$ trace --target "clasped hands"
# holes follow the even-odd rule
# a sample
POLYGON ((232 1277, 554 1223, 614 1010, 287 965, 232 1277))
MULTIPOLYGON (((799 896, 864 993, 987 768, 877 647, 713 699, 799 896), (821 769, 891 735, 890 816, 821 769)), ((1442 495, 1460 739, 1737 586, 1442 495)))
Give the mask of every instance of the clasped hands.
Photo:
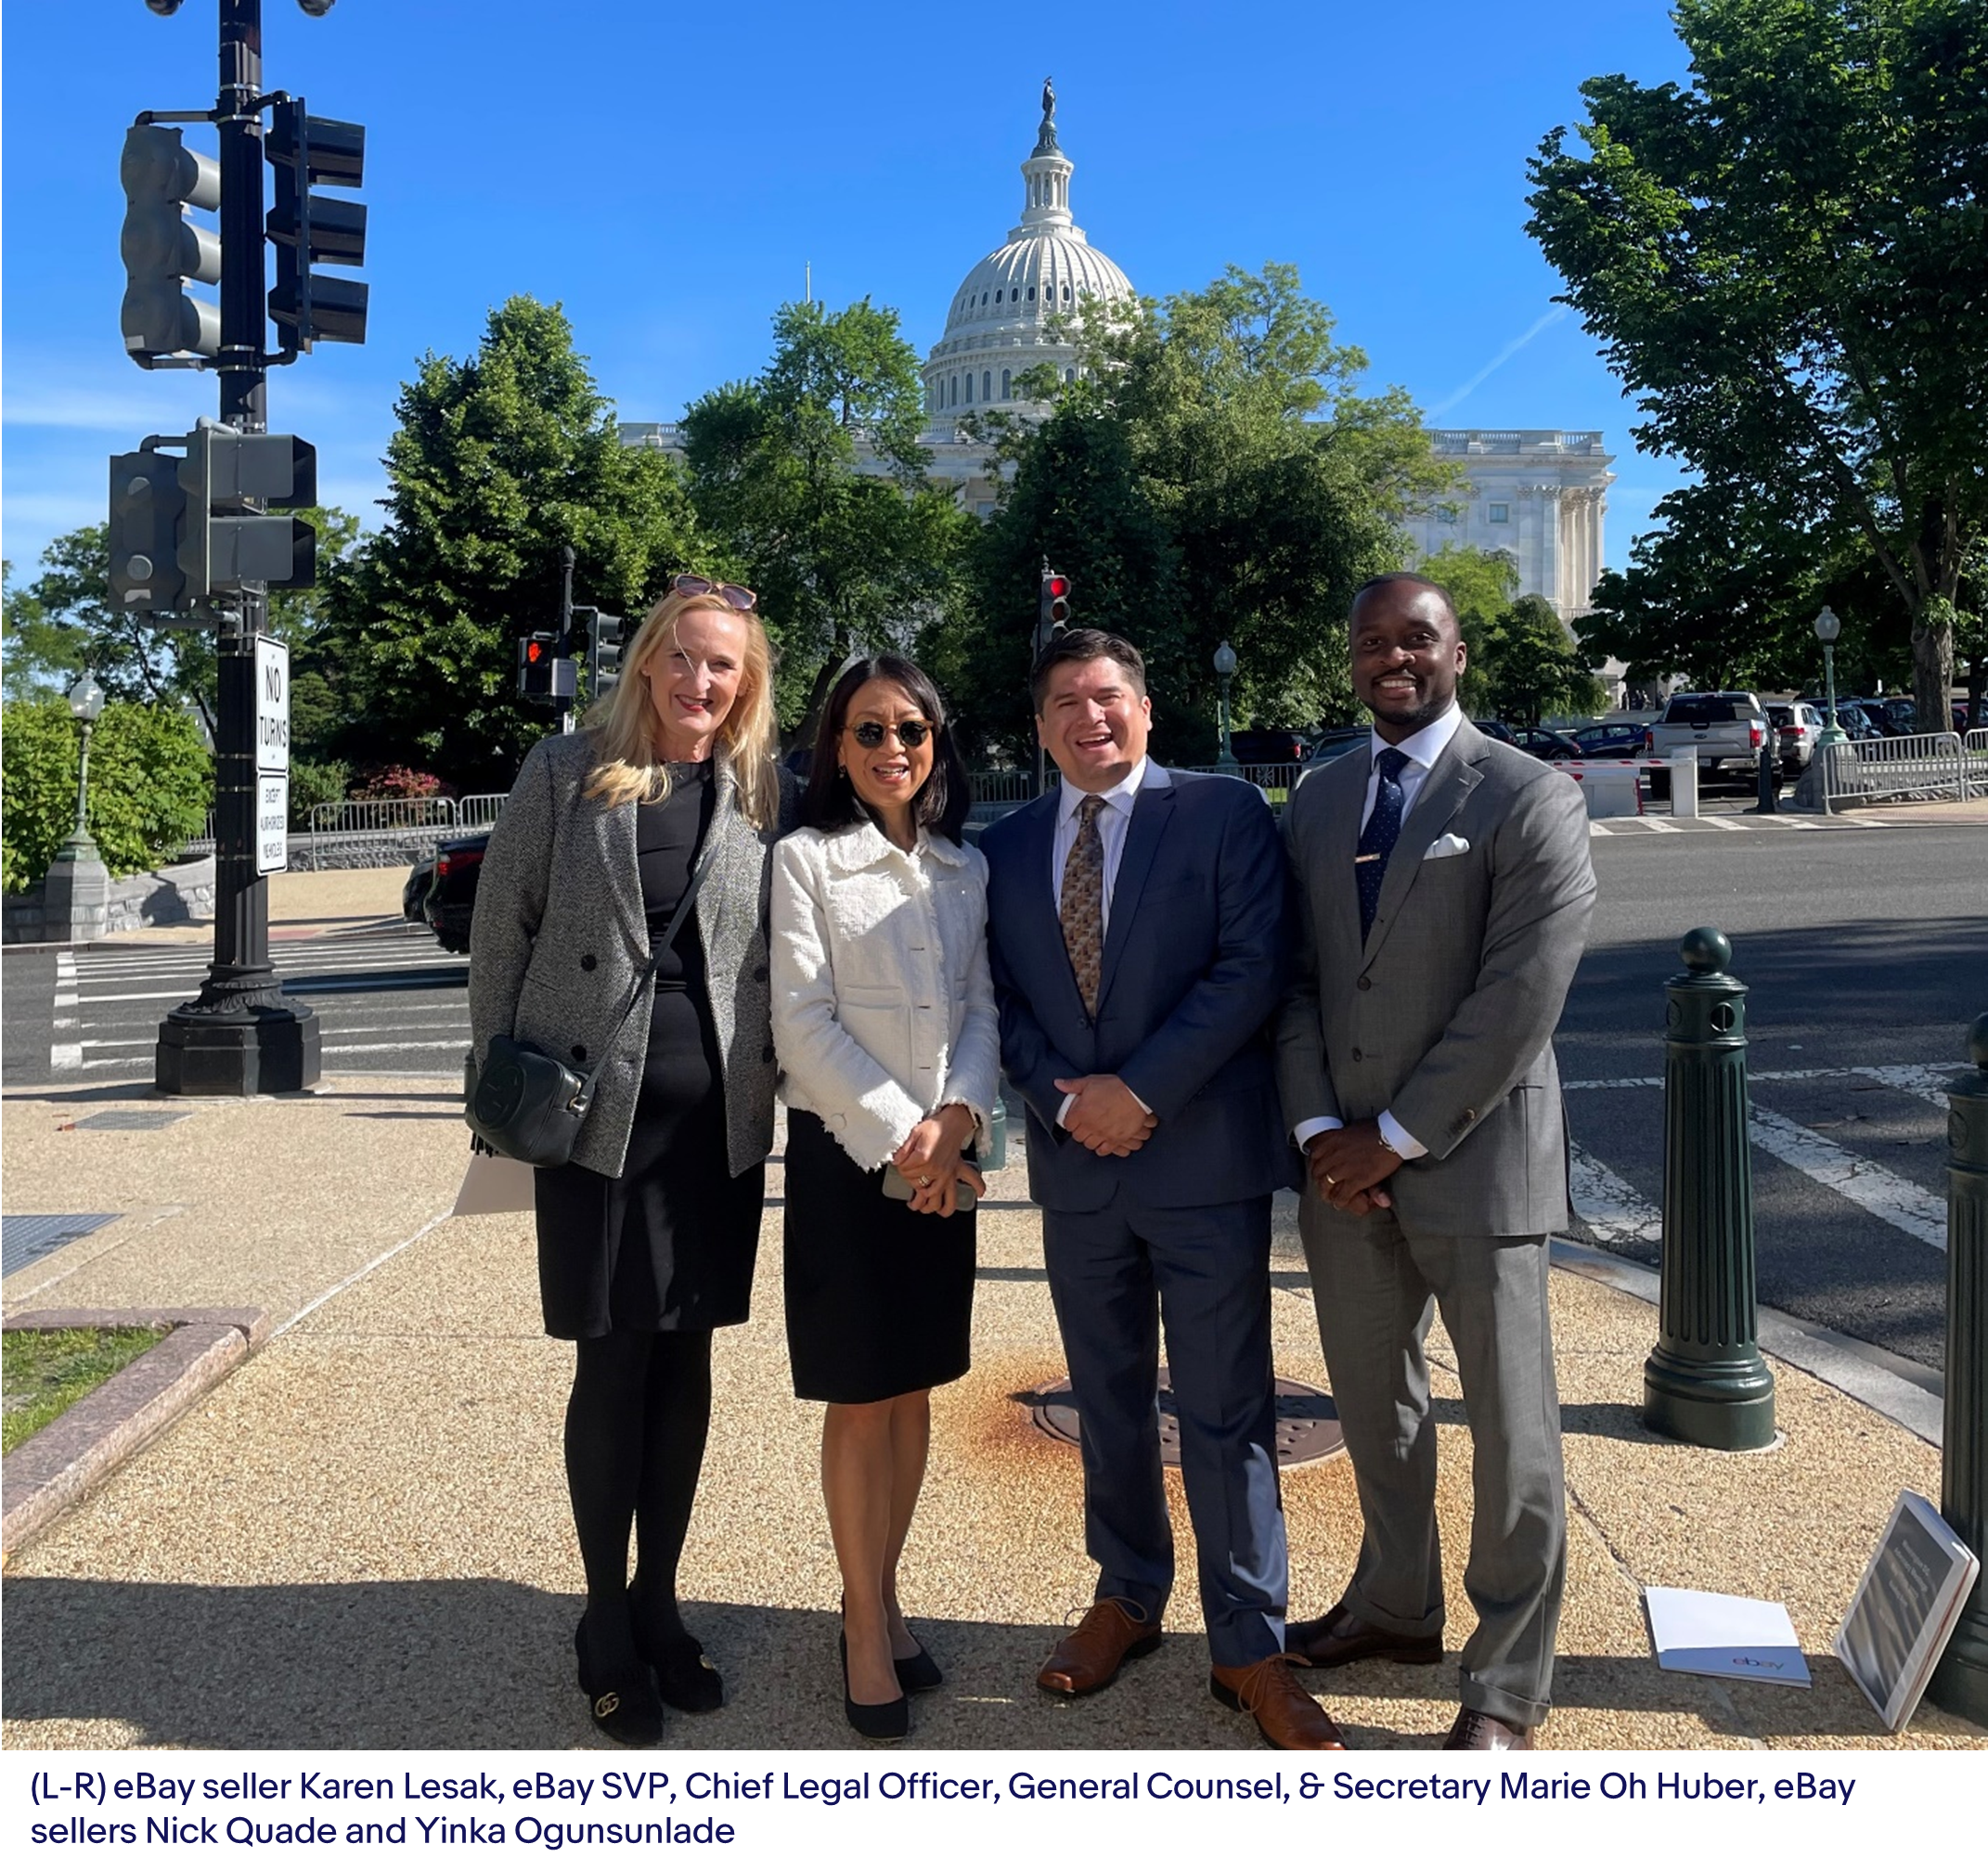
POLYGON ((1361 1217, 1378 1207, 1392 1207, 1392 1197, 1383 1184, 1401 1165, 1401 1157, 1385 1141, 1376 1120, 1372 1119, 1319 1133, 1307 1145, 1309 1170, 1320 1198, 1343 1212, 1361 1217))
POLYGON ((977 1167, 962 1160, 962 1152, 977 1128, 972 1112, 963 1104, 949 1103, 914 1126, 906 1141, 893 1155, 892 1162, 913 1188, 909 1206, 915 1212, 950 1216, 957 1211, 958 1186, 964 1181, 979 1198, 986 1193, 985 1180, 977 1167))
POLYGON ((1076 1098, 1061 1122, 1073 1139, 1100 1155, 1124 1157, 1140 1149, 1156 1127, 1157 1117, 1144 1107, 1121 1078, 1109 1073, 1052 1081, 1058 1091, 1076 1098))

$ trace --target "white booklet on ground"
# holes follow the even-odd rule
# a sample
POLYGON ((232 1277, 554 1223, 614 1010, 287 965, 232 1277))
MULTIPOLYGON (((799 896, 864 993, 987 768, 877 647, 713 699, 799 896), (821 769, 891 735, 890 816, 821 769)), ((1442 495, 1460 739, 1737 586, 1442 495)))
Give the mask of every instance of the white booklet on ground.
POLYGON ((1981 1564, 1925 1498, 1902 1490, 1834 1642, 1834 1650, 1891 1732, 1908 1722, 1950 1637, 1981 1564))
POLYGON ((1779 1603, 1691 1590, 1646 1586, 1644 1595, 1653 1645, 1660 1668, 1670 1670, 1807 1687, 1811 1675, 1786 1606, 1779 1603))

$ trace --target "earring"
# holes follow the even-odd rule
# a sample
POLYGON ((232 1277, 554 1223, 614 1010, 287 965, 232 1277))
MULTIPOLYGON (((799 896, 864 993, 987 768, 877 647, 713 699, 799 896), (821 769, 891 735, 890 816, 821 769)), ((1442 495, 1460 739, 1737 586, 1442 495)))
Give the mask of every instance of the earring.
POLYGON ((837 768, 838 776, 844 779, 847 779, 847 769, 846 765, 839 764, 837 768))

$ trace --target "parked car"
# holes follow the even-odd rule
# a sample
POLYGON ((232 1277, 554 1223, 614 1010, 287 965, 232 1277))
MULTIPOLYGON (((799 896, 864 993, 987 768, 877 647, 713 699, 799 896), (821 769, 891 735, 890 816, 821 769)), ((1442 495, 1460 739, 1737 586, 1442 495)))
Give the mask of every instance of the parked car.
POLYGON ((1799 701, 1786 703, 1767 703, 1767 716, 1773 731, 1777 769, 1785 775, 1798 775, 1807 770, 1826 723, 1822 713, 1812 704, 1799 701))
POLYGON ((469 953, 477 883, 490 836, 488 832, 445 841, 438 845, 434 864, 434 880, 425 902, 425 920, 444 949, 457 953, 469 953))
POLYGON ((1274 765, 1303 765, 1310 751, 1306 736, 1294 729, 1251 729, 1232 732, 1231 746, 1234 759, 1246 766, 1274 765))
MULTIPOLYGON (((1837 719, 1839 727, 1850 741, 1864 741, 1879 738, 1878 730, 1857 703, 1840 700, 1837 704, 1837 719)), ((1826 730, 1828 721, 1827 701, 1808 695, 1801 698, 1803 702, 1815 707, 1823 719, 1826 730)))
POLYGON ((412 867, 403 891, 403 916, 406 921, 426 925, 426 899, 434 879, 433 859, 424 859, 412 867))
POLYGON ((1613 759, 1636 758, 1643 754, 1645 743, 1645 728, 1637 722, 1604 722, 1573 730, 1572 736, 1585 757, 1592 759, 1613 759))
POLYGON ((1502 721, 1479 719, 1472 723, 1481 732, 1490 737, 1509 745, 1517 745, 1517 740, 1513 730, 1502 721))
POLYGON ((1361 751, 1371 744, 1372 730, 1365 727, 1348 727, 1324 729, 1314 735, 1306 766, 1307 770, 1327 764, 1348 754, 1361 751))
POLYGON ((1521 750, 1545 761, 1556 763, 1578 761, 1584 757, 1583 749, 1573 736, 1557 730, 1543 728, 1521 727, 1512 729, 1512 742, 1521 750))
POLYGON ((1916 710, 1909 699, 1899 697, 1884 698, 1854 697, 1848 702, 1839 701, 1840 711, 1846 705, 1856 707, 1866 717, 1879 738, 1900 738, 1917 731, 1915 721, 1916 710))
MULTIPOLYGON (((1646 729, 1646 746, 1651 756, 1674 762, 1696 758, 1701 784, 1724 777, 1751 785, 1757 773, 1759 752, 1767 744, 1768 721, 1759 697, 1749 690, 1672 694, 1660 719, 1646 729)), ((1669 772, 1652 774, 1652 796, 1669 796, 1669 772)))

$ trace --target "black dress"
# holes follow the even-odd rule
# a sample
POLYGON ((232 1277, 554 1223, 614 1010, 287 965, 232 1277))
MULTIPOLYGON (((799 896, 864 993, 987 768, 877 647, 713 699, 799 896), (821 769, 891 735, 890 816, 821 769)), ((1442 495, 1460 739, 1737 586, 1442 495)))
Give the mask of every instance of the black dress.
POLYGON ((966 1210, 947 1218, 921 1213, 882 1193, 883 1171, 859 1168, 814 1113, 790 1108, 785 1167, 783 1277, 790 1358, 796 1397, 827 1402, 867 1403, 951 1382, 968 1371, 975 1266, 975 1214, 966 1210))
MULTIPOLYGON (((612 1330, 704 1331, 746 1320, 764 1198, 764 1165, 729 1176, 723 1078, 694 909, 660 959, 643 1076, 623 1173, 613 1179, 574 1164, 536 1170, 536 1193, 541 1295, 548 1335, 563 1338, 595 1337, 612 1330)), ((662 804, 637 806, 637 850, 651 944, 659 943, 688 884, 716 800, 709 761, 671 767, 672 793, 662 804)))

